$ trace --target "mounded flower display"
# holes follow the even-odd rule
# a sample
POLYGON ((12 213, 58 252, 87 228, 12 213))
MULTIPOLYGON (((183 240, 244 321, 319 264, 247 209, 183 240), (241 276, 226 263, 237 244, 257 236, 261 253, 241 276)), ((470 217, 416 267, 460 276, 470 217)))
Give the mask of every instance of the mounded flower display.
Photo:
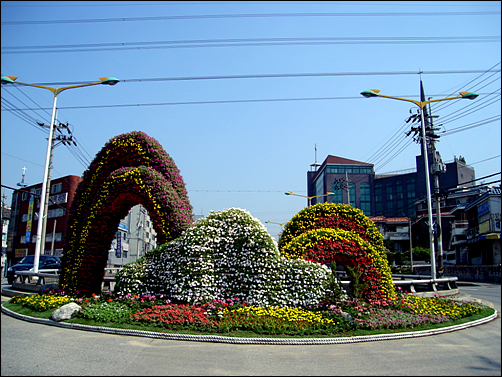
POLYGON ((327 263, 334 261, 339 264, 358 269, 361 274, 361 282, 366 285, 363 297, 370 300, 377 300, 395 297, 395 292, 390 268, 384 253, 383 238, 373 222, 368 219, 361 210, 345 204, 319 203, 302 210, 287 223, 279 241, 279 248, 281 255, 287 258, 302 259, 319 263, 327 263))
POLYGON ((100 292, 109 250, 120 221, 134 205, 141 204, 146 207, 152 219, 158 242, 162 244, 179 236, 193 223, 192 210, 184 183, 179 171, 174 162, 157 141, 144 133, 135 131, 114 137, 102 148, 83 175, 83 180, 78 186, 70 211, 70 216, 66 233, 66 242, 63 253, 60 286, 70 293, 82 296, 100 292))
POLYGON ((132 294, 161 294, 183 302, 195 304, 199 302, 236 297, 250 304, 260 306, 277 306, 296 307, 316 304, 323 299, 332 272, 324 265, 298 259, 289 259, 281 257, 276 244, 263 225, 247 211, 235 208, 219 212, 212 212, 207 218, 199 220, 178 238, 149 252, 136 262, 129 264, 117 274, 115 291, 132 294))

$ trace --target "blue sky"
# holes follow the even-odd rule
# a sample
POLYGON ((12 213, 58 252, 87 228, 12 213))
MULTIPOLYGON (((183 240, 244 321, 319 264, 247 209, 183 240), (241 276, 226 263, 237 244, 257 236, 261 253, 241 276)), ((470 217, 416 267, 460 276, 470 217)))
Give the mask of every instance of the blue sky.
MULTIPOLYGON (((413 168, 421 147, 404 134, 411 128, 405 121, 416 108, 410 103, 379 98, 365 99, 359 93, 366 89, 380 89, 383 94, 419 100, 420 75, 428 98, 454 97, 461 90, 475 91, 481 95, 474 101, 447 101, 431 107, 443 134, 437 147, 446 163, 462 155, 475 169, 477 178, 501 172, 500 77, 501 47, 500 2, 315 2, 99 2, 1 1, 1 74, 18 77, 18 81, 56 87, 95 81, 101 76, 114 76, 122 81, 115 86, 97 86, 67 90, 58 96, 58 121, 69 124, 78 147, 56 146, 52 178, 82 174, 105 143, 118 134, 139 130, 158 140, 182 172, 196 216, 231 207, 245 208, 263 222, 285 223, 307 204, 304 198, 283 195, 286 190, 306 196, 306 176, 317 150, 317 161, 321 164, 328 154, 375 164, 377 174, 413 168)), ((42 182, 48 135, 35 122, 50 124, 53 96, 47 89, 3 85, 2 89, 1 144, 1 185, 14 188, 21 179, 22 167, 27 167, 25 181, 30 184, 42 182)), ((281 231, 278 225, 266 224, 272 236, 281 231)), ((11 189, 1 188, 10 203, 11 189)), ((500 174, 484 181, 500 180, 500 174)))

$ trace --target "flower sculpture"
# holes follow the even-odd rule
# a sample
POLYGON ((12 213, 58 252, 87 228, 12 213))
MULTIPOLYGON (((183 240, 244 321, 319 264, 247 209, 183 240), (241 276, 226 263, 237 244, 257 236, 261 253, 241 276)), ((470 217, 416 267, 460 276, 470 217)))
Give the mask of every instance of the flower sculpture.
POLYGON ((78 186, 70 211, 60 277, 60 286, 66 289, 69 294, 82 296, 100 292, 109 250, 120 221, 135 204, 142 204, 149 211, 157 237, 159 245, 180 236, 193 223, 192 210, 184 183, 179 171, 174 162, 156 140, 141 132, 131 132, 114 137, 104 146, 84 173, 83 180, 78 186))
POLYGON ((302 259, 319 263, 327 263, 334 261, 338 264, 359 269, 362 282, 367 284, 364 294, 365 299, 375 300, 394 297, 395 291, 390 268, 384 253, 383 239, 375 225, 364 214, 361 210, 344 204, 320 203, 302 210, 287 223, 279 241, 279 248, 281 255, 287 258, 302 259))
POLYGON ((242 209, 231 208, 220 212, 212 212, 207 218, 199 220, 178 238, 149 252, 139 260, 126 266, 117 274, 115 290, 120 292, 134 294, 162 294, 184 302, 195 303, 238 296, 241 301, 260 306, 282 306, 295 307, 316 304, 324 298, 331 273, 327 267, 321 264, 307 261, 280 257, 276 244, 261 222, 242 209))

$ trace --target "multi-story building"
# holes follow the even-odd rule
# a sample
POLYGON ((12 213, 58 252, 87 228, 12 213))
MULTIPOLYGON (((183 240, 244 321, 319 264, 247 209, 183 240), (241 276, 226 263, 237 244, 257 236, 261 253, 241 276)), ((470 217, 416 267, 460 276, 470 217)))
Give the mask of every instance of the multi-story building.
POLYGON ((1 220, 2 242, 2 255, 6 255, 7 245, 7 240, 8 226, 10 219, 11 208, 4 203, 2 201, 1 216, 1 220))
POLYGON ((108 264, 109 267, 120 267, 128 263, 135 261, 142 256, 148 251, 157 247, 156 238, 156 233, 147 210, 139 204, 131 208, 131 209, 126 217, 120 222, 116 237, 112 243, 109 253, 108 264))
MULTIPOLYGON (((308 196, 324 195, 330 192, 334 194, 312 199, 312 205, 319 202, 342 203, 349 203, 354 207, 361 209, 367 216, 402 217, 415 218, 417 209, 426 208, 425 202, 426 196, 424 160, 421 155, 416 157, 416 170, 399 174, 375 175, 373 164, 348 159, 336 156, 329 155, 321 165, 313 164, 311 171, 307 171, 307 186, 308 196)), ((439 175, 439 187, 443 189, 447 188, 468 187, 474 185, 473 181, 475 177, 474 169, 456 158, 455 161, 446 164, 446 173, 439 175)), ((435 192, 433 187, 430 192, 435 192)))
POLYGON ((4 274, 7 269, 3 267, 8 263, 6 263, 7 259, 7 240, 8 226, 10 219, 11 208, 4 203, 5 195, 4 195, 2 200, 1 217, 2 245, 1 258, 2 274, 4 274))
MULTIPOLYGON (((402 229, 395 233, 402 233, 401 239, 394 243, 397 252, 418 246, 429 248, 429 230, 426 200, 425 173, 424 159, 421 155, 416 157, 416 168, 410 171, 398 172, 394 174, 376 175, 372 164, 348 159, 336 156, 328 155, 322 164, 313 164, 307 175, 308 196, 325 195, 311 200, 311 205, 319 202, 344 203, 360 209, 375 222, 386 240, 394 233, 388 226, 393 222, 389 219, 402 218, 402 229), (411 219, 411 235, 405 235, 405 228, 409 231, 409 225, 404 223, 406 218, 411 219)), ((454 264, 500 264, 500 188, 475 186, 475 173, 473 168, 467 165, 460 158, 445 164, 445 172, 438 175, 440 193, 451 192, 440 197, 441 217, 441 227, 434 226, 436 232, 441 231, 442 239, 443 262, 454 264)), ((440 158, 437 153, 434 159, 430 156, 429 161, 438 162, 440 158)), ((436 250, 439 250, 438 237, 436 237, 436 250)), ((432 216, 436 217, 434 204, 432 216)), ((431 186, 431 192, 436 191, 431 186)), ((434 179, 430 179, 432 186, 434 179)))
POLYGON ((496 264, 501 264, 501 243, 500 239, 501 233, 501 188, 500 187, 492 187, 478 198, 466 206, 465 211, 467 216, 468 224, 466 240, 468 247, 468 258, 471 264, 489 265, 496 264))
POLYGON ((405 217, 386 218, 382 216, 371 217, 370 215, 369 220, 373 221, 379 230, 383 237, 384 241, 391 241, 393 246, 393 250, 389 250, 395 253, 400 253, 410 250, 410 228, 411 222, 409 218, 405 217))
MULTIPOLYGON (((488 264, 486 265, 500 264, 500 187, 481 186, 469 189, 457 190, 450 194, 441 202, 441 212, 442 256, 444 264, 470 265, 488 264)), ((417 210, 417 217, 413 223, 412 230, 414 246, 429 247, 428 236, 429 232, 427 210, 417 210)), ((439 253, 440 249, 436 238, 436 249, 439 253)), ((437 212, 433 208, 434 220, 437 212)))
MULTIPOLYGON (((35 254, 36 232, 38 227, 40 203, 41 183, 15 190, 12 195, 11 216, 8 232, 7 249, 8 265, 15 264, 26 255, 31 255, 35 254)), ((47 215, 46 234, 41 246, 41 254, 61 256, 64 243, 64 236, 69 215, 69 210, 78 185, 82 181, 81 177, 71 175, 51 180, 47 215)))
MULTIPOLYGON (((25 255, 33 255, 35 251, 36 232, 38 228, 38 217, 40 205, 39 201, 42 183, 24 187, 13 192, 12 197, 11 214, 7 234, 7 266, 17 264, 25 255)), ((137 205, 131 209, 128 215, 121 221, 117 233, 120 237, 113 240, 112 251, 109 256, 109 265, 114 266, 127 264, 142 256, 147 251, 156 247, 156 235, 148 214, 144 207, 137 205), (121 247, 117 248, 117 242, 121 247)), ((45 239, 42 243, 41 254, 62 256, 66 230, 70 209, 78 184, 82 181, 81 177, 70 175, 60 178, 51 180, 45 239)))

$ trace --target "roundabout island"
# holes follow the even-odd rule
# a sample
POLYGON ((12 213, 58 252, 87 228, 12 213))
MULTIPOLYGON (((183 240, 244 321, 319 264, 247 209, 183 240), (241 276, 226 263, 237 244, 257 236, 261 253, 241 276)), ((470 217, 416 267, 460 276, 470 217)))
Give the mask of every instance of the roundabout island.
POLYGON ((58 289, 23 297, 15 297, 2 306, 2 312, 19 319, 37 323, 87 331, 162 339, 241 344, 313 345, 366 342, 436 335, 486 323, 497 317, 495 310, 473 301, 456 300, 446 297, 419 297, 396 289, 384 251, 383 239, 375 225, 360 210, 344 204, 320 203, 303 209, 287 223, 277 244, 261 222, 244 209, 234 208, 212 212, 205 218, 193 222, 186 189, 177 166, 156 140, 141 132, 132 132, 112 138, 95 157, 76 192, 70 214, 58 289), (142 204, 150 213, 160 246, 118 271, 113 294, 101 292, 108 251, 120 221, 135 204, 142 204), (350 276, 350 289, 345 291, 335 271, 341 265, 350 276), (68 311, 67 316, 58 317, 60 310, 68 311))

